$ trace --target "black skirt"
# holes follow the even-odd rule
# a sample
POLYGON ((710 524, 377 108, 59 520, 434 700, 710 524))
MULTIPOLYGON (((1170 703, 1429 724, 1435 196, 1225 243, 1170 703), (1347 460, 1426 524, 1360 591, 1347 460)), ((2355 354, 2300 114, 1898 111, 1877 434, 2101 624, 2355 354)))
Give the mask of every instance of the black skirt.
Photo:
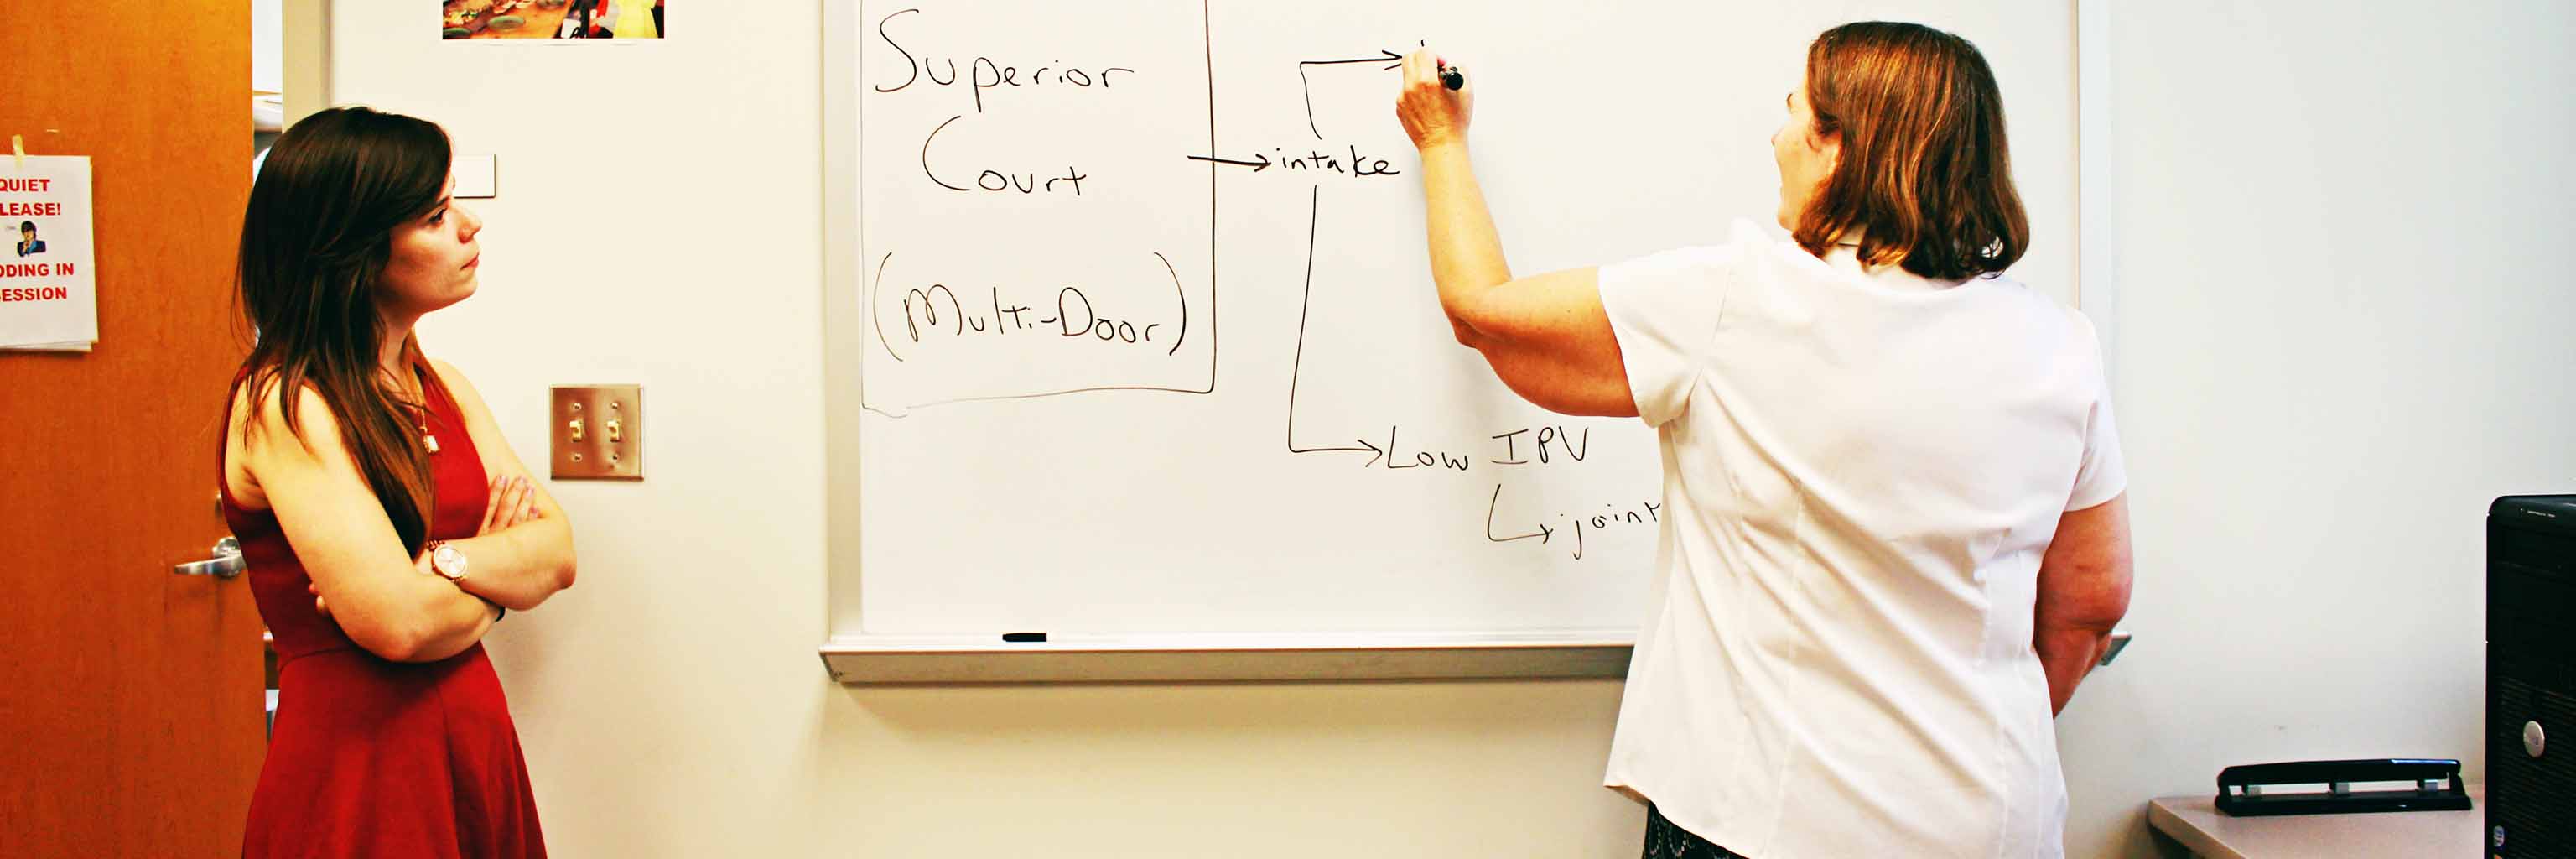
POLYGON ((1742 857, 1682 829, 1661 815, 1659 809, 1650 804, 1641 857, 1645 859, 1742 859, 1742 857))

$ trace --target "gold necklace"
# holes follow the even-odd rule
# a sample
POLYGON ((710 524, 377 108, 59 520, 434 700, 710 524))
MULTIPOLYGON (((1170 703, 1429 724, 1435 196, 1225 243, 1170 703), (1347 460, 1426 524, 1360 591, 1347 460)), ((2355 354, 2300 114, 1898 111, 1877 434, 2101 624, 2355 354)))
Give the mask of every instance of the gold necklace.
POLYGON ((420 433, 426 453, 433 455, 440 453, 440 445, 435 435, 430 432, 427 422, 429 418, 429 410, 426 393, 426 381, 418 377, 418 369, 414 368, 414 380, 422 385, 416 397, 421 409, 421 420, 414 424, 420 433))

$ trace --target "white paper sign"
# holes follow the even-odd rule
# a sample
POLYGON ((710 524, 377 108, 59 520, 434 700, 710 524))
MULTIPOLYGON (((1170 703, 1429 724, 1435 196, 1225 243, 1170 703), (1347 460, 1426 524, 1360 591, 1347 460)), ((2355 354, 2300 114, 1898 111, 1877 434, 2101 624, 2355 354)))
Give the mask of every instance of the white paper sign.
POLYGON ((87 156, 28 156, 22 161, 0 155, 0 236, 7 240, 0 244, 0 348, 86 349, 97 340, 97 309, 94 264, 91 163, 87 156))

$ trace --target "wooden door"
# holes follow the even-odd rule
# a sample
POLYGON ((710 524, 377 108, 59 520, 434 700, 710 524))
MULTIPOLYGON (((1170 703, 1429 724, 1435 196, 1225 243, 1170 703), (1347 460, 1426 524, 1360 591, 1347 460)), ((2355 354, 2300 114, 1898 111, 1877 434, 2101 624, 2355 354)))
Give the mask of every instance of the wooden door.
POLYGON ((0 857, 205 857, 238 855, 247 804, 264 748, 261 629, 245 579, 174 575, 173 563, 204 559, 225 529, 213 505, 222 401, 230 370, 245 349, 231 320, 230 276, 250 177, 248 0, 165 3, 8 4, 14 40, 0 78, 0 140, 20 134, 29 154, 92 157, 99 341, 90 355, 0 353, 0 622, 0 857))

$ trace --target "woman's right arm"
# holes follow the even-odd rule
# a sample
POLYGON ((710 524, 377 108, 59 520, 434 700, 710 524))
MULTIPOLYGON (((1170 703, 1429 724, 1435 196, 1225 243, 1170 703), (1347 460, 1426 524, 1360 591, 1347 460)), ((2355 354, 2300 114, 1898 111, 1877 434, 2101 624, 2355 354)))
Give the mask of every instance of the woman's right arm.
POLYGON ((1439 298, 1459 342, 1480 352, 1505 386, 1536 405, 1567 414, 1626 417, 1638 416, 1616 333, 1604 308, 1595 268, 1574 269, 1514 279, 1468 154, 1465 139, 1474 97, 1473 83, 1453 93, 1440 81, 1438 56, 1426 47, 1406 57, 1396 113, 1421 156, 1430 267, 1439 298))
POLYGON ((2102 504, 2064 513, 2038 572, 2033 645, 2044 667, 2051 696, 2052 714, 2061 712, 2082 679, 2099 662, 2115 625, 2125 615, 2131 595, 2132 577, 2129 524, 2124 493, 2102 504))
POLYGON ((256 431, 242 432, 244 466, 262 492, 327 611, 355 644, 385 659, 406 662, 437 661, 462 651, 480 639, 495 617, 490 605, 426 570, 424 559, 408 557, 398 534, 344 444, 336 419, 318 392, 308 388, 297 391, 299 433, 287 429, 281 395, 267 396, 260 414, 243 419, 257 422, 256 431))

